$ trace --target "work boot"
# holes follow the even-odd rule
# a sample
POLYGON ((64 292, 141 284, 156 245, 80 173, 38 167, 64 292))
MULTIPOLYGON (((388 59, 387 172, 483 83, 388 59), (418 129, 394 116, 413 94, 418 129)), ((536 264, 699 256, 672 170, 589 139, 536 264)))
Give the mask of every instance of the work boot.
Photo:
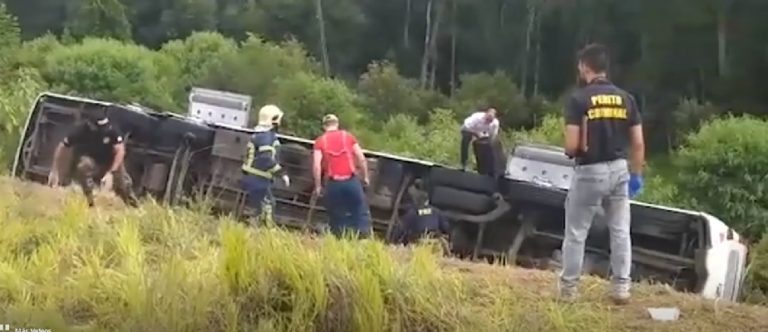
POLYGON ((628 304, 631 296, 629 291, 629 287, 626 285, 617 285, 615 284, 611 286, 610 299, 617 305, 624 305, 628 304))

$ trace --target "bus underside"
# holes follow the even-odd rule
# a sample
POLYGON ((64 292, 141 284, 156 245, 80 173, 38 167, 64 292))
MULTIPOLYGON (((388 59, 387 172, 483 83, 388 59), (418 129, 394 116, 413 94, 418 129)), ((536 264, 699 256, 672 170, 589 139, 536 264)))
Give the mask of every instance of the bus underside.
MULTIPOLYGON (((190 197, 192 202, 206 201, 217 211, 245 219, 253 215, 245 203, 246 194, 240 189, 240 164, 250 132, 246 129, 200 123, 184 117, 119 105, 44 93, 34 106, 22 138, 14 170, 14 176, 44 183, 51 167, 54 149, 75 122, 79 113, 106 106, 110 118, 126 135, 127 149, 126 164, 137 194, 149 196, 169 204, 184 204, 190 197)), ((367 190, 374 230, 379 237, 387 238, 410 201, 409 189, 417 179, 424 183, 432 204, 452 220, 453 230, 451 235, 452 251, 459 256, 514 262, 525 267, 556 268, 562 239, 564 191, 540 186, 535 183, 460 171, 427 162, 367 151, 372 182, 367 190)), ((656 280, 671 284, 678 290, 698 292, 707 276, 702 260, 709 246, 705 221, 695 216, 642 205, 632 204, 633 278, 637 280, 656 280)), ((278 203, 275 211, 277 224, 300 229, 318 229, 328 221, 321 200, 312 200, 311 141, 295 137, 281 136, 281 162, 291 178, 290 187, 276 181, 274 192, 278 203)), ((585 271, 605 277, 610 275, 608 260, 609 243, 607 229, 598 217, 587 241, 588 251, 585 260, 585 271)), ((64 184, 71 181, 70 166, 60 170, 64 184)))

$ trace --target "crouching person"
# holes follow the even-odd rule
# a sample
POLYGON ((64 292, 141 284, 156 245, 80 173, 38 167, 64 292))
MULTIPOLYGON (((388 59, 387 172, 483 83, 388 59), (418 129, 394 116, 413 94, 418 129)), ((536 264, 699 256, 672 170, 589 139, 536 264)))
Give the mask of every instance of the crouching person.
POLYGON ((289 186, 289 179, 279 163, 278 149, 280 144, 277 135, 277 129, 284 114, 276 105, 266 105, 260 109, 257 126, 247 145, 246 155, 242 165, 243 177, 241 181, 242 188, 247 194, 249 206, 256 210, 257 219, 274 221, 274 207, 275 203, 272 188, 273 178, 277 176, 281 177, 285 184, 289 186))
MULTIPOLYGON (((444 240, 450 232, 448 220, 440 212, 433 208, 429 202, 427 194, 415 187, 411 187, 410 193, 413 200, 413 204, 407 211, 393 232, 391 241, 398 244, 408 245, 416 243, 423 238, 434 238, 444 240)), ((443 243, 444 247, 447 244, 443 243)))
POLYGON ((93 191, 96 186, 106 184, 110 176, 112 177, 113 191, 127 204, 133 207, 138 206, 138 201, 132 189, 132 181, 124 166, 125 148, 124 139, 121 133, 110 124, 105 109, 100 109, 81 114, 83 122, 79 124, 64 139, 57 147, 54 153, 53 162, 48 181, 49 186, 59 186, 59 169, 63 152, 68 149, 73 149, 73 160, 75 167, 75 178, 85 194, 89 207, 95 206, 93 191))

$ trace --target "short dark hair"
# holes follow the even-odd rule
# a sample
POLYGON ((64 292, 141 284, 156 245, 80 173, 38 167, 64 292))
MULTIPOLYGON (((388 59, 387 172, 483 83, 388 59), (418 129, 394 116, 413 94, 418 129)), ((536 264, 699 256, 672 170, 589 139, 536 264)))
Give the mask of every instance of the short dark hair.
POLYGON ((607 72, 609 68, 609 57, 607 49, 603 44, 593 43, 586 46, 578 52, 578 61, 581 62, 594 72, 599 73, 607 72))

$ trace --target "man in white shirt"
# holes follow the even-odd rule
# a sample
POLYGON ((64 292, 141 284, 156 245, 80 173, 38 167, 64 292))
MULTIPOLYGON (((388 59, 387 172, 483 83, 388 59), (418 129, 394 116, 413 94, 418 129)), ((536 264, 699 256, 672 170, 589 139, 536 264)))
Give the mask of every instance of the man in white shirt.
POLYGON ((499 122, 496 116, 497 110, 492 107, 488 107, 483 111, 479 111, 474 113, 465 119, 461 129, 461 133, 462 137, 461 142, 460 156, 461 160, 462 170, 466 170, 466 166, 468 155, 468 151, 469 145, 474 139, 487 137, 493 139, 498 135, 499 127, 499 122))

